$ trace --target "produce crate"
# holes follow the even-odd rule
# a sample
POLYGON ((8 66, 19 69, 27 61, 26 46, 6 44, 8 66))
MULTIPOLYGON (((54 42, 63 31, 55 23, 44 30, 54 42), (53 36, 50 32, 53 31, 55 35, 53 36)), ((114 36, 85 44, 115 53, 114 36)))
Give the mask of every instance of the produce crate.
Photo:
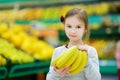
POLYGON ((2 66, 0 66, 0 79, 4 79, 7 75, 7 71, 6 67, 2 66))
POLYGON ((12 65, 12 66, 9 72, 8 76, 11 77, 16 77, 28 75, 39 73, 46 72, 48 72, 50 63, 50 61, 36 61, 38 62, 24 64, 20 64, 12 65))

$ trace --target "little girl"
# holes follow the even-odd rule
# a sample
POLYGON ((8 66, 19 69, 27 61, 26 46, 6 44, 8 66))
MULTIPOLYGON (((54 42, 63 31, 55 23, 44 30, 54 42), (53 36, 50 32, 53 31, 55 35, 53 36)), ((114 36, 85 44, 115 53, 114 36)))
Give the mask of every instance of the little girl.
POLYGON ((57 68, 56 65, 52 66, 50 66, 50 69, 47 75, 46 80, 101 80, 101 75, 99 69, 99 64, 97 52, 95 48, 84 43, 83 41, 83 37, 85 37, 87 40, 89 36, 89 34, 88 19, 87 14, 85 10, 81 8, 74 8, 70 10, 69 10, 65 16, 66 17, 61 17, 61 20, 64 25, 65 32, 67 36, 69 39, 69 41, 67 45, 65 45, 55 48, 52 58, 51 62, 53 60, 60 55, 60 54, 73 46, 77 46, 80 50, 86 50, 88 55, 88 60, 86 66, 83 71, 75 75, 71 75, 69 72, 69 71, 71 68, 71 66, 67 67, 64 67, 60 69, 57 68))

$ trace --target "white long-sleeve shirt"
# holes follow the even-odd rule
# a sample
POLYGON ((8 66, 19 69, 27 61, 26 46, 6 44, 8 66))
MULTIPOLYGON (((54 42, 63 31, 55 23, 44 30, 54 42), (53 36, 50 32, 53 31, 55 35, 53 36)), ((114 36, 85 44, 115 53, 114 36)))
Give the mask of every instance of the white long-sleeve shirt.
MULTIPOLYGON (((65 76, 61 75, 54 71, 54 70, 52 66, 50 66, 49 71, 47 74, 46 80, 101 80, 101 75, 99 69, 99 64, 97 52, 95 48, 87 45, 88 60, 88 62, 86 66, 83 71, 75 75, 65 76)), ((51 61, 61 54, 63 52, 69 48, 66 48, 65 46, 61 46, 56 48, 55 49, 53 53, 52 60, 51 61)))

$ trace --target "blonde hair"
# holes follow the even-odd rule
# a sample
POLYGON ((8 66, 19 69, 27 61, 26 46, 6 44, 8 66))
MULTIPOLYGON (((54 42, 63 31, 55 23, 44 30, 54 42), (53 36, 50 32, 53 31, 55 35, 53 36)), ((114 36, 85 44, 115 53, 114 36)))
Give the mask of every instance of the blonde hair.
POLYGON ((74 9, 70 9, 66 14, 64 18, 64 20, 60 20, 64 23, 65 23, 66 18, 71 16, 76 15, 78 16, 78 19, 82 20, 85 24, 85 40, 88 41, 89 39, 89 35, 90 35, 89 31, 88 20, 87 11, 86 13, 85 9, 81 8, 72 8, 74 9))

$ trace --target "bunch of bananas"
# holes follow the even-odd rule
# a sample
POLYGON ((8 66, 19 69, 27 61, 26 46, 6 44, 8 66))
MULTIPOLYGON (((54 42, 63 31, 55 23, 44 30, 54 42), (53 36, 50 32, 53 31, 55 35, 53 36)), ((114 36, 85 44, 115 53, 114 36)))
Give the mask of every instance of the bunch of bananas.
POLYGON ((5 58, 3 58, 0 54, 0 66, 2 66, 6 65, 7 62, 5 58))
POLYGON ((86 65, 88 60, 88 57, 86 51, 82 51, 77 48, 77 46, 74 46, 68 49, 64 52, 62 53, 56 58, 51 62, 51 66, 57 65, 55 66, 58 68, 59 70, 59 68, 71 66, 70 73, 73 75, 78 73, 82 71, 86 65))

